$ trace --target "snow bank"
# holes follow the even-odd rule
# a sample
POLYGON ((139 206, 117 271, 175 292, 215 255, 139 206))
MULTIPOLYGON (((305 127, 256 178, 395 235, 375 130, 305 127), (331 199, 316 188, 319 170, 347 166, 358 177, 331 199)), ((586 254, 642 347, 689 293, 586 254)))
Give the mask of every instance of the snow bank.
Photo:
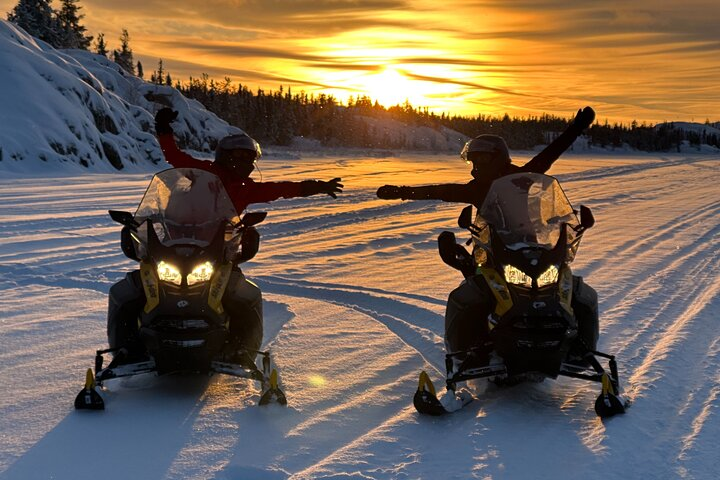
POLYGON ((0 19, 0 139, 0 170, 12 172, 45 172, 49 170, 142 171, 158 168, 164 158, 154 134, 153 116, 158 109, 168 105, 180 113, 174 128, 180 147, 202 152, 212 151, 218 138, 228 134, 242 132, 209 112, 197 101, 187 99, 172 87, 155 85, 128 74, 107 58, 82 50, 58 50, 26 33, 19 27, 0 19))

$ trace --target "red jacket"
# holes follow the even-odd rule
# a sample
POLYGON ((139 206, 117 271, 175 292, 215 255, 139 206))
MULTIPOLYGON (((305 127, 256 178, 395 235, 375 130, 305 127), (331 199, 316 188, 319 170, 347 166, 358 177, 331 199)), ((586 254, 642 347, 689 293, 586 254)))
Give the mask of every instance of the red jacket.
POLYGON ((180 150, 177 146, 172 133, 159 135, 158 139, 166 161, 176 168, 196 168, 211 172, 221 179, 238 213, 241 214, 249 204, 269 202, 281 198, 289 198, 305 196, 301 182, 257 182, 247 177, 241 178, 233 171, 210 161, 197 159, 180 150))

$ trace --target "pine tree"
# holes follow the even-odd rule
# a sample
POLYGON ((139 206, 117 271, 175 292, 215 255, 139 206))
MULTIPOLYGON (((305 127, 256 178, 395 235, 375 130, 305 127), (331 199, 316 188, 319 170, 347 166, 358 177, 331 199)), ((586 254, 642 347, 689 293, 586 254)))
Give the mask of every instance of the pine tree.
POLYGON ((163 66, 163 60, 159 58, 158 65, 158 70, 151 75, 151 82, 160 85, 162 85, 165 79, 165 75, 166 73, 163 66))
POLYGON ((57 23, 54 17, 54 12, 50 5, 48 0, 19 0, 18 4, 8 13, 7 20, 22 28, 29 34, 54 46, 58 46, 58 36, 57 23))
POLYGON ((143 78, 144 76, 144 72, 142 64, 139 60, 137 63, 137 75, 139 78, 143 78))
POLYGON ((99 33, 95 44, 95 53, 102 55, 106 57, 108 56, 109 52, 107 48, 107 45, 104 39, 104 33, 99 33))
POLYGON ((80 20, 85 16, 79 13, 81 7, 76 4, 78 0, 61 0, 62 4, 61 8, 57 13, 56 18, 58 27, 59 43, 60 48, 71 48, 87 50, 92 42, 92 36, 85 36, 86 28, 80 24, 80 20))
POLYGON ((122 34, 120 38, 121 44, 120 50, 113 50, 113 60, 125 71, 133 75, 135 74, 135 66, 134 64, 132 50, 129 46, 129 34, 127 29, 123 29, 122 34))

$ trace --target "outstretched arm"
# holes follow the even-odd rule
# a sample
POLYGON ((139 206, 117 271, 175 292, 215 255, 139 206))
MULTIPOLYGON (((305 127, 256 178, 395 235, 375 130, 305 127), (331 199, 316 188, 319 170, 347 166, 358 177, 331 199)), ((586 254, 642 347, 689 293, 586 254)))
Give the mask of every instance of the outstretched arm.
POLYGON ((305 197, 318 194, 327 194, 333 198, 337 198, 337 194, 342 192, 343 185, 340 178, 335 178, 329 181, 308 180, 300 182, 270 182, 258 183, 245 181, 244 187, 250 191, 248 198, 248 203, 261 203, 270 202, 282 198, 288 198, 305 197))
POLYGON ((377 190, 377 196, 382 199, 423 200, 439 200, 448 202, 469 203, 474 203, 473 189, 469 187, 469 184, 438 184, 440 185, 416 186, 412 187, 408 186, 404 186, 384 185, 377 190))
POLYGON ((569 148, 579 135, 594 121, 595 113, 591 107, 588 106, 583 109, 579 110, 574 120, 571 124, 563 133, 531 160, 521 168, 524 171, 543 173, 547 172, 560 155, 569 148))

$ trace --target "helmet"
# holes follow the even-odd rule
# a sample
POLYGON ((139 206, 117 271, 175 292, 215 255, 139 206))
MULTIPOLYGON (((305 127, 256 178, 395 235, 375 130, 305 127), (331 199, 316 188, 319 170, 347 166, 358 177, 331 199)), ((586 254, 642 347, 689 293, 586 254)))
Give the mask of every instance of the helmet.
POLYGON ((468 163, 473 161, 474 153, 484 153, 493 154, 491 157, 493 161, 497 161, 503 164, 511 164, 508 146, 502 137, 490 134, 483 134, 477 136, 466 143, 460 154, 462 159, 468 163))
POLYGON ((233 162, 251 163, 259 159, 262 153, 259 144, 245 133, 226 136, 219 141, 215 153, 215 161, 222 163, 235 163, 233 162))

